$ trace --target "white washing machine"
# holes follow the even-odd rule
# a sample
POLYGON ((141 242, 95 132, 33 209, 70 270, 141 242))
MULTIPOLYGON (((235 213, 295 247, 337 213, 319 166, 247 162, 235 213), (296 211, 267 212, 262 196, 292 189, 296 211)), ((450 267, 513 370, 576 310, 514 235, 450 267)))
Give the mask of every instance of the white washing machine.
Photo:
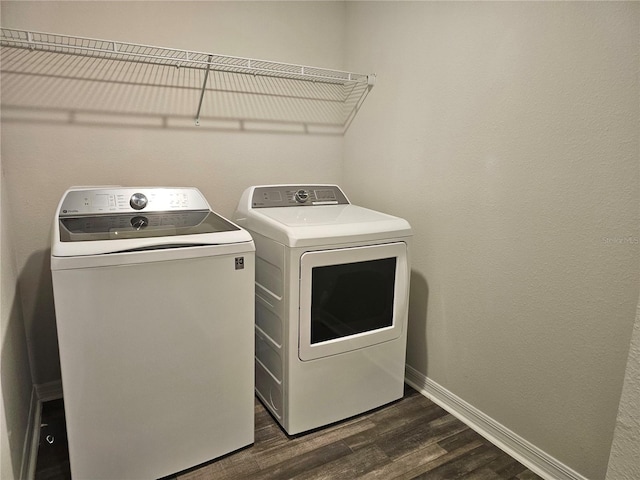
POLYGON ((170 475, 249 445, 254 442, 254 290, 255 246, 248 232, 213 212, 202 194, 196 188, 110 188, 74 188, 65 193, 59 205, 53 224, 51 264, 71 469, 73 479, 150 479, 170 475))
POLYGON ((406 220, 351 204, 337 185, 272 185, 250 187, 243 194, 233 219, 252 234, 256 247, 256 393, 289 435, 296 434, 335 422, 386 404, 403 397, 410 269, 409 246, 412 230, 406 220))

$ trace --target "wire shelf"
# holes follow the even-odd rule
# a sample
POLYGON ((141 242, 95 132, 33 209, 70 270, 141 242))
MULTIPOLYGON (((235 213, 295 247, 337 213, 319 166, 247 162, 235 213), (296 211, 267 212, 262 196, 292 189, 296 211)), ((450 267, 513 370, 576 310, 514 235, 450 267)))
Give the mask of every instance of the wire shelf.
MULTIPOLYGON (((31 96, 29 108, 37 106, 38 96, 47 82, 47 102, 61 98, 60 92, 55 93, 56 85, 69 91, 82 84, 84 89, 94 91, 93 101, 72 98, 70 109, 100 110, 105 111, 117 109, 117 113, 126 113, 137 108, 114 101, 119 90, 150 90, 166 89, 174 91, 182 90, 181 98, 190 97, 190 103, 195 101, 197 108, 192 107, 197 126, 202 117, 268 121, 276 116, 278 121, 338 125, 345 131, 374 83, 376 76, 350 72, 246 58, 122 42, 6 28, 1 28, 2 64, 3 84, 10 86, 7 92, 3 86, 2 104, 15 105, 17 95, 24 99, 31 96), (109 87, 109 101, 104 105, 92 105, 99 96, 94 94, 97 87, 86 87, 86 81, 109 87), (247 105, 247 99, 260 107, 260 114, 256 116, 247 105), (24 85, 25 79, 39 87, 26 92, 24 85), (235 99, 241 106, 234 114, 229 107, 235 99), (225 102, 224 108, 215 104, 219 101, 225 102)), ((169 99, 152 108, 151 113, 161 115, 185 115, 183 104, 176 112, 164 107, 177 103, 169 99)))

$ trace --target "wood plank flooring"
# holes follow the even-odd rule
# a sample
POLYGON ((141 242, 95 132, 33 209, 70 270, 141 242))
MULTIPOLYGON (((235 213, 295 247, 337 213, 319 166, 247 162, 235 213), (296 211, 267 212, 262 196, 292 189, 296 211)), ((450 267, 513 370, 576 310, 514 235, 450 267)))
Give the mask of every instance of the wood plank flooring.
MULTIPOLYGON (((363 479, 370 480, 413 479, 448 480, 452 479, 479 480, 505 479, 509 480, 531 480, 540 478, 442 409, 408 386, 404 398, 390 405, 327 427, 294 437, 287 436, 258 400, 255 405, 255 444, 217 460, 171 477, 176 480, 306 480, 363 479)), ((36 476, 36 480, 64 480, 70 477, 64 430, 62 405, 61 401, 43 407, 42 429, 36 476), (47 434, 54 435, 54 444, 49 444, 45 438, 47 434)))

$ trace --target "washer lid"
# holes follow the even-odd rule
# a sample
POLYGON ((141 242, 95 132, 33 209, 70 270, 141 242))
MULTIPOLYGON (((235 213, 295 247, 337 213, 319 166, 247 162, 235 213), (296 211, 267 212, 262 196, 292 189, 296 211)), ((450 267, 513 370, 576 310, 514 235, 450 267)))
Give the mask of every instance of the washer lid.
POLYGON ((212 211, 201 193, 196 188, 131 188, 100 187, 86 189, 74 188, 67 191, 61 200, 54 223, 52 239, 52 255, 61 257, 113 253, 126 251, 165 248, 172 246, 212 245, 251 242, 251 237, 246 231, 212 211))
POLYGON ((193 235, 237 231, 241 229, 208 209, 199 211, 163 212, 68 217, 59 218, 60 242, 80 242, 106 240, 137 239, 155 237, 193 235))
POLYGON ((310 207, 270 208, 252 209, 245 218, 237 221, 243 226, 291 247, 319 245, 330 243, 346 243, 360 241, 377 240, 412 236, 410 224, 404 219, 351 204, 346 205, 326 205, 310 207))

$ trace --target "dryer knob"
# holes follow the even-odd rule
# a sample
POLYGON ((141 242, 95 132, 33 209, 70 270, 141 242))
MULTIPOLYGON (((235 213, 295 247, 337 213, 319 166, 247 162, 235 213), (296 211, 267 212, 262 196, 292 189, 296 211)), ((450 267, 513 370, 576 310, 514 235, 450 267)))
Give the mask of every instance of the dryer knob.
POLYGON ((147 198, 144 194, 140 193, 134 193, 131 197, 129 202, 131 207, 136 210, 140 210, 144 208, 147 204, 148 202, 147 198))
POLYGON ((295 194, 295 200, 299 203, 304 203, 308 200, 309 196, 309 192, 303 189, 299 189, 295 194))

